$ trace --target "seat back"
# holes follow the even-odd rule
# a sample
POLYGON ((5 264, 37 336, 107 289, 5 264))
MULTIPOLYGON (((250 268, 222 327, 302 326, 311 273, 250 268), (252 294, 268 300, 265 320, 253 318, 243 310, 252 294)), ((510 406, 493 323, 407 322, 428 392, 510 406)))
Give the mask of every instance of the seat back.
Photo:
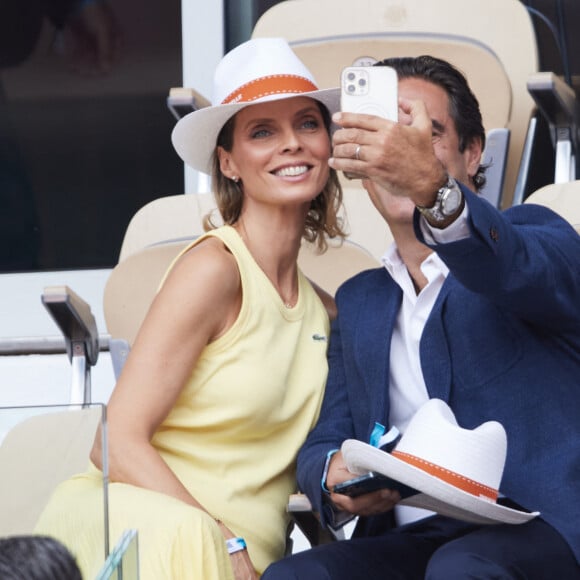
MULTIPOLYGON (((211 213, 213 222, 217 225, 222 223, 213 195, 208 193, 200 194, 180 194, 158 198, 141 207, 133 216, 126 230, 119 256, 119 263, 146 247, 161 244, 176 244, 188 242, 205 233, 202 224, 204 216, 211 213)), ((340 215, 345 224, 349 241, 363 248, 379 261, 392 237, 387 225, 374 207, 365 190, 361 188, 358 181, 348 182, 343 188, 343 206, 340 215)))
POLYGON ((372 203, 367 192, 362 188, 355 185, 343 188, 343 208, 340 214, 348 235, 348 240, 366 249, 378 263, 393 239, 392 234, 387 224, 372 203))
MULTIPOLYGON (((145 247, 170 240, 175 241, 191 239, 203 233, 202 221, 204 216, 216 209, 216 201, 211 193, 165 196, 151 201, 139 209, 131 219, 124 235, 119 257, 119 263, 135 252, 145 247)), ((219 218, 217 211, 215 218, 219 218)), ((216 224, 220 221, 216 219, 216 224)))
MULTIPOLYGON (((0 445, 0 470, 2 474, 0 481, 0 536, 31 534, 40 515, 57 485, 75 474, 86 470, 98 425, 102 426, 102 436, 106 437, 104 426, 104 405, 94 404, 87 406, 49 406, 0 408, 0 429, 4 435, 0 445)), ((104 520, 106 509, 105 484, 103 490, 104 520)), ((104 538, 104 550, 108 547, 104 538)))
POLYGON ((322 88, 338 86, 341 68, 357 61, 380 60, 386 57, 431 54, 451 62, 465 74, 480 103, 484 125, 488 129, 505 127, 511 131, 501 205, 510 205, 517 178, 528 125, 534 109, 533 99, 528 95, 526 82, 529 76, 538 71, 537 47, 532 22, 523 4, 518 0, 441 0, 435 2, 428 0, 362 0, 355 4, 350 0, 289 0, 275 5, 263 14, 252 31, 254 37, 281 36, 288 40, 299 57, 306 63, 322 88))
POLYGON ((580 180, 547 185, 539 189, 526 198, 525 203, 534 203, 548 207, 565 219, 580 233, 580 180))
MULTIPOLYGON (((120 261, 113 270, 105 286, 104 299, 104 315, 108 331, 113 339, 125 339, 131 347, 148 309, 157 291, 164 274, 172 261, 186 245, 203 233, 202 220, 205 214, 215 209, 215 202, 210 194, 184 194, 160 198, 149 203, 137 212, 128 226, 122 246, 120 261)), ((379 258, 390 235, 389 230, 376 211, 372 211, 375 221, 371 223, 354 209, 349 218, 359 226, 356 230, 369 232, 376 228, 377 235, 370 234, 365 238, 361 236, 361 244, 350 238, 341 244, 331 242, 327 251, 321 255, 313 245, 304 243, 299 254, 299 266, 307 277, 332 295, 342 282, 362 270, 375 267, 379 264, 379 258), (375 251, 371 251, 367 245, 370 240, 375 240, 375 251)), ((365 191, 358 190, 345 195, 350 201, 344 205, 354 204, 357 208, 367 207, 354 201, 362 195, 366 204, 371 204, 365 191)))
POLYGON ((138 250, 134 249, 133 253, 117 264, 107 281, 104 292, 104 314, 107 330, 113 339, 124 339, 131 346, 157 291, 164 274, 172 261, 192 239, 152 245, 138 250))
MULTIPOLYGON (((104 313, 108 331, 113 339, 125 339, 131 347, 135 337, 159 287, 162 278, 172 261, 192 240, 163 243, 150 246, 134 252, 114 268, 106 284, 104 296, 104 313)), ((299 266, 306 276, 332 295, 343 281, 361 271, 378 266, 378 261, 368 252, 358 245, 347 240, 341 245, 331 244, 325 253, 319 254, 316 248, 309 244, 304 244, 299 255, 299 266)))

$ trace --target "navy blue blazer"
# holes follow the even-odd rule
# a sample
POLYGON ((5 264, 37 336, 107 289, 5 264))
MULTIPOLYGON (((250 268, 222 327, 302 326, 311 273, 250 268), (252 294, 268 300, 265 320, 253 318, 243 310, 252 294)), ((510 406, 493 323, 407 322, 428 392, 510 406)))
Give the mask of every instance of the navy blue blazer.
MULTIPOLYGON (((490 419, 502 422, 509 438, 507 457, 500 492, 527 509, 541 511, 541 516, 564 536, 580 561, 580 237, 569 224, 547 208, 526 204, 501 212, 463 187, 469 210, 470 238, 432 247, 451 269, 426 324, 420 343, 421 365, 429 396, 442 399, 451 406, 461 427, 473 428, 490 419)), ((327 451, 339 447, 347 437, 368 441, 375 421, 388 427, 389 405, 388 389, 390 338, 402 298, 401 290, 383 267, 362 272, 345 283, 337 293, 338 318, 333 322, 329 350, 329 375, 319 422, 301 449, 298 459, 298 481, 327 525, 330 516, 324 506, 320 482, 327 451)), ((423 241, 415 215, 415 233, 423 241)))

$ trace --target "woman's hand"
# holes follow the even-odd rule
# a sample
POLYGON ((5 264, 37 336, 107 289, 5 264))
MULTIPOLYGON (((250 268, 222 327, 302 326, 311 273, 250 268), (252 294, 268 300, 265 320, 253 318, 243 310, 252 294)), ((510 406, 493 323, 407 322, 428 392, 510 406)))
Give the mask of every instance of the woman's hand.
POLYGON ((234 572, 234 576, 236 580, 258 580, 259 576, 253 566, 249 556, 248 551, 245 549, 230 555, 232 565, 234 572))

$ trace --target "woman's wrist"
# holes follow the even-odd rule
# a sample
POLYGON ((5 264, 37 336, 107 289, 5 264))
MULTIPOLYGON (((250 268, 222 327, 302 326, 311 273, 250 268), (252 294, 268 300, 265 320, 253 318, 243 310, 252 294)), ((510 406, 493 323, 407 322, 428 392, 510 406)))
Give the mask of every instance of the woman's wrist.
POLYGON ((241 537, 235 537, 226 540, 226 544, 227 550, 230 555, 248 549, 245 540, 241 537))
POLYGON ((214 518, 221 530, 224 534, 227 551, 231 555, 236 553, 247 549, 247 545, 243 537, 235 537, 231 531, 220 519, 214 518))

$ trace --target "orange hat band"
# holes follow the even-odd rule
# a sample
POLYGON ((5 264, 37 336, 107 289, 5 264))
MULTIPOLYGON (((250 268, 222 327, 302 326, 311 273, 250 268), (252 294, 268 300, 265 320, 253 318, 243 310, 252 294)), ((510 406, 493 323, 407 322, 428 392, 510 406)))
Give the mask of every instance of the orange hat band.
POLYGON ((270 75, 272 76, 261 77, 243 85, 231 93, 222 101, 222 105, 233 103, 246 102, 251 102, 263 97, 276 94, 299 93, 309 92, 318 90, 318 87, 311 81, 306 78, 294 75, 270 75))
POLYGON ((404 452, 394 450, 390 453, 399 459, 432 475, 459 489, 478 497, 484 497, 494 502, 497 501, 498 494, 498 490, 491 488, 471 479, 415 456, 404 452))

